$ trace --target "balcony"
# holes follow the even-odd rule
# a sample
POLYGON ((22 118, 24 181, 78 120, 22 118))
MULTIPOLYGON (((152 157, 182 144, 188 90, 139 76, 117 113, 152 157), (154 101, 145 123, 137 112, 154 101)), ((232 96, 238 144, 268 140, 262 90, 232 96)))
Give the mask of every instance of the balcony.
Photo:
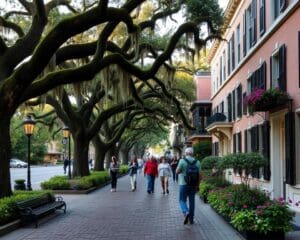
POLYGON ((215 113, 213 116, 209 117, 207 121, 208 125, 206 128, 207 132, 214 135, 219 139, 223 139, 225 137, 229 139, 231 139, 233 123, 228 121, 228 120, 227 116, 223 113, 215 113))

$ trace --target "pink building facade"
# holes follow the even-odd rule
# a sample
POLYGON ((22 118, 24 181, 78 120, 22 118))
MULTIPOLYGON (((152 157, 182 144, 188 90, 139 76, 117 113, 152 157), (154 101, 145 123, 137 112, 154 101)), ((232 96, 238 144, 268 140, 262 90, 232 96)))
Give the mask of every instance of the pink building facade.
MULTIPOLYGON (((268 192, 272 198, 284 197, 295 202, 300 201, 300 69, 300 0, 230 0, 225 12, 226 16, 224 38, 228 41, 218 41, 214 42, 208 57, 211 65, 211 89, 212 117, 206 129, 212 136, 214 153, 221 156, 231 153, 256 151, 262 153, 268 160, 268 166, 257 170, 251 174, 251 184, 268 192), (247 104, 247 97, 259 89, 267 90, 275 89, 288 94, 289 98, 282 102, 267 105, 251 112, 247 104)), ((236 184, 240 182, 239 176, 228 170, 227 178, 236 184)))
POLYGON ((192 132, 191 132, 186 142, 193 145, 201 141, 211 141, 211 135, 207 132, 206 128, 208 124, 208 119, 211 115, 211 107, 212 105, 210 100, 211 94, 211 72, 199 71, 194 75, 194 81, 196 88, 196 95, 197 99, 192 105, 190 109, 192 115, 193 127, 196 129, 192 132))

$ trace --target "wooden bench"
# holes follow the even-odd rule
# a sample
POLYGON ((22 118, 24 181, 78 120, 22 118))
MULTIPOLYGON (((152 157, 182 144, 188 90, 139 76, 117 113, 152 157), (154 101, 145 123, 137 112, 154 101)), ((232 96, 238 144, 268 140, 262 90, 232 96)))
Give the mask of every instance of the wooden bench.
POLYGON ((38 219, 41 217, 54 212, 58 209, 59 209, 63 210, 65 214, 66 212, 66 203, 64 202, 62 197, 55 197, 49 193, 40 196, 31 198, 26 200, 17 202, 17 207, 18 207, 22 222, 23 223, 30 221, 34 221, 35 222, 35 226, 37 229, 38 225, 38 219))

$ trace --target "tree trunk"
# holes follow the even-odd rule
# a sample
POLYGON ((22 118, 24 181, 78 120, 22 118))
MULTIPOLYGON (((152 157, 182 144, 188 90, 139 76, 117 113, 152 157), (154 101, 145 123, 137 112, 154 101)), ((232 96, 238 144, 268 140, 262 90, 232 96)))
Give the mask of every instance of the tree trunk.
POLYGON ((10 172, 9 164, 11 156, 11 150, 10 129, 10 122, 11 116, 5 112, 0 111, 0 130, 1 134, 0 141, 0 190, 0 198, 7 197, 11 195, 12 193, 11 189, 10 172))
POLYGON ((74 145, 74 153, 73 172, 73 177, 80 176, 86 176, 90 174, 89 169, 88 158, 89 142, 85 136, 80 134, 78 135, 73 135, 74 145))
POLYGON ((104 169, 104 163, 106 151, 104 144, 102 144, 102 143, 98 136, 95 136, 92 140, 93 146, 94 144, 95 152, 95 159, 94 170, 97 171, 103 171, 104 169))
POLYGON ((122 163, 123 164, 127 165, 129 161, 129 151, 126 149, 120 149, 119 153, 120 159, 122 163))

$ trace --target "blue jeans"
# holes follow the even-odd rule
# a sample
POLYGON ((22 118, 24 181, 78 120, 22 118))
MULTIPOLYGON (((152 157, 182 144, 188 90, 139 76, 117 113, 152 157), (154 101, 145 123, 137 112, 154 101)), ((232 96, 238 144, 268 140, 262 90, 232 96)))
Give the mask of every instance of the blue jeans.
POLYGON ((147 178, 147 191, 154 192, 154 186, 155 180, 155 176, 152 176, 147 174, 146 176, 147 178))
POLYGON ((194 214, 195 203, 195 199, 196 187, 192 187, 184 185, 180 185, 179 188, 179 199, 180 207, 184 215, 185 214, 189 213, 189 217, 192 221, 193 220, 194 214), (189 201, 189 206, 188 208, 187 201, 187 197, 189 201))

